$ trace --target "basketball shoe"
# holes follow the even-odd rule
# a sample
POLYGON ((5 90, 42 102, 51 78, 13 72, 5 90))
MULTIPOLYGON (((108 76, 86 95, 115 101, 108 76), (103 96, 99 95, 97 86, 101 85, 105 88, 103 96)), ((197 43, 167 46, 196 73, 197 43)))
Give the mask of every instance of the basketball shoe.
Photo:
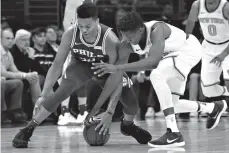
POLYGON ((138 126, 137 126, 133 123, 129 125, 125 125, 123 122, 123 119, 120 126, 120 130, 123 135, 127 136, 131 136, 135 138, 140 144, 147 144, 152 138, 151 134, 147 131, 138 126))
POLYGON ((182 134, 179 132, 172 132, 170 128, 167 128, 167 132, 161 137, 159 139, 148 142, 148 145, 151 147, 157 148, 166 147, 180 147, 185 145, 185 142, 184 142, 182 134))
POLYGON ((208 117, 206 127, 208 129, 213 129, 217 126, 222 115, 226 110, 227 108, 227 104, 225 100, 220 100, 222 101, 218 101, 214 102, 215 105, 213 110, 212 113, 208 114, 208 117))
POLYGON ((14 138, 12 142, 13 147, 18 148, 27 148, 28 146, 28 142, 33 133, 34 129, 35 128, 31 126, 27 126, 29 127, 26 127, 20 130, 20 131, 14 138))

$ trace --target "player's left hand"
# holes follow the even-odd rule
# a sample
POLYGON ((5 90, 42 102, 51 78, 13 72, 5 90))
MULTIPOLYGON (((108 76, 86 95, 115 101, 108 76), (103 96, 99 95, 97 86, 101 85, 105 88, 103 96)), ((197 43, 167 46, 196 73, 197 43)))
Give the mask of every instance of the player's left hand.
POLYGON ((209 62, 214 64, 219 67, 220 67, 222 63, 227 55, 226 54, 225 55, 223 51, 222 53, 213 58, 213 59, 209 62))
POLYGON ((118 70, 116 65, 104 63, 94 63, 92 64, 93 66, 91 69, 97 70, 93 73, 99 76, 97 77, 102 77, 104 75, 108 73, 114 73, 118 71, 116 70, 118 70))
POLYGON ((90 113, 86 116, 84 123, 86 125, 88 125, 90 123, 90 119, 94 120, 91 118, 96 115, 99 111, 99 109, 93 107, 93 108, 90 113))
POLYGON ((99 115, 101 119, 100 123, 97 125, 95 129, 96 131, 100 129, 99 134, 101 134, 105 135, 110 127, 112 122, 112 114, 111 114, 107 112, 102 113, 104 114, 99 115))

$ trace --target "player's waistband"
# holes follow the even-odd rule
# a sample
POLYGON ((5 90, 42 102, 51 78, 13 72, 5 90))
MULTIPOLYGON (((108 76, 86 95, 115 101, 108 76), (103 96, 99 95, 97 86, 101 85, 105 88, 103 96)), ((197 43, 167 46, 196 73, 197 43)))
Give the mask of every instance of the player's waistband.
POLYGON ((207 42, 215 45, 221 45, 226 43, 229 42, 229 39, 223 42, 217 43, 212 42, 207 40, 208 39, 205 39, 207 42))

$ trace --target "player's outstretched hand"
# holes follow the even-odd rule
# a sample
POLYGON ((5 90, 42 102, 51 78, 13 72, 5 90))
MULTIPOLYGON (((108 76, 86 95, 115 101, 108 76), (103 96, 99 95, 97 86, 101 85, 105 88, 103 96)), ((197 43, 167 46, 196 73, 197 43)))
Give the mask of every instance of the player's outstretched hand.
POLYGON ((112 114, 108 113, 109 112, 105 112, 101 114, 98 116, 102 116, 98 118, 101 118, 101 120, 99 124, 97 125, 95 129, 96 131, 99 130, 99 134, 101 134, 106 135, 106 134, 110 127, 112 122, 112 114))
POLYGON ((220 67, 223 61, 227 55, 223 52, 222 53, 213 58, 210 62, 211 63, 215 64, 215 65, 220 67))
POLYGON ((118 71, 116 70, 118 70, 116 65, 104 63, 93 63, 92 65, 94 66, 90 68, 97 71, 94 72, 95 75, 98 75, 98 77, 102 77, 104 75, 108 73, 114 73, 118 71))

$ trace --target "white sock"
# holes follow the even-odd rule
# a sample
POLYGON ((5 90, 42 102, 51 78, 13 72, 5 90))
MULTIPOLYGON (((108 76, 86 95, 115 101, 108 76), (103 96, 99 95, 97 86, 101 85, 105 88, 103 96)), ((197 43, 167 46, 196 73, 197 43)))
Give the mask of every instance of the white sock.
POLYGON ((215 105, 214 103, 208 103, 202 102, 198 102, 200 105, 200 111, 204 113, 212 113, 213 110, 215 105))
POLYGON ((174 105, 174 109, 175 113, 182 113, 193 112, 197 112, 199 107, 199 104, 195 101, 193 101, 182 99, 181 100, 179 95, 175 95, 173 94, 172 96, 174 105))
POLYGON ((68 108, 69 106, 70 97, 69 97, 61 103, 61 106, 64 106, 68 108))
POLYGON ((169 115, 165 117, 167 128, 169 128, 173 131, 171 132, 179 132, 176 121, 175 114, 170 114, 172 115, 169 115))
POLYGON ((204 113, 211 113, 213 111, 214 107, 214 103, 208 103, 196 101, 194 101, 182 99, 179 100, 179 96, 175 95, 173 95, 173 100, 175 113, 182 113, 195 112, 200 111, 204 113))
POLYGON ((86 105, 87 101, 87 97, 78 97, 78 105, 86 105))

